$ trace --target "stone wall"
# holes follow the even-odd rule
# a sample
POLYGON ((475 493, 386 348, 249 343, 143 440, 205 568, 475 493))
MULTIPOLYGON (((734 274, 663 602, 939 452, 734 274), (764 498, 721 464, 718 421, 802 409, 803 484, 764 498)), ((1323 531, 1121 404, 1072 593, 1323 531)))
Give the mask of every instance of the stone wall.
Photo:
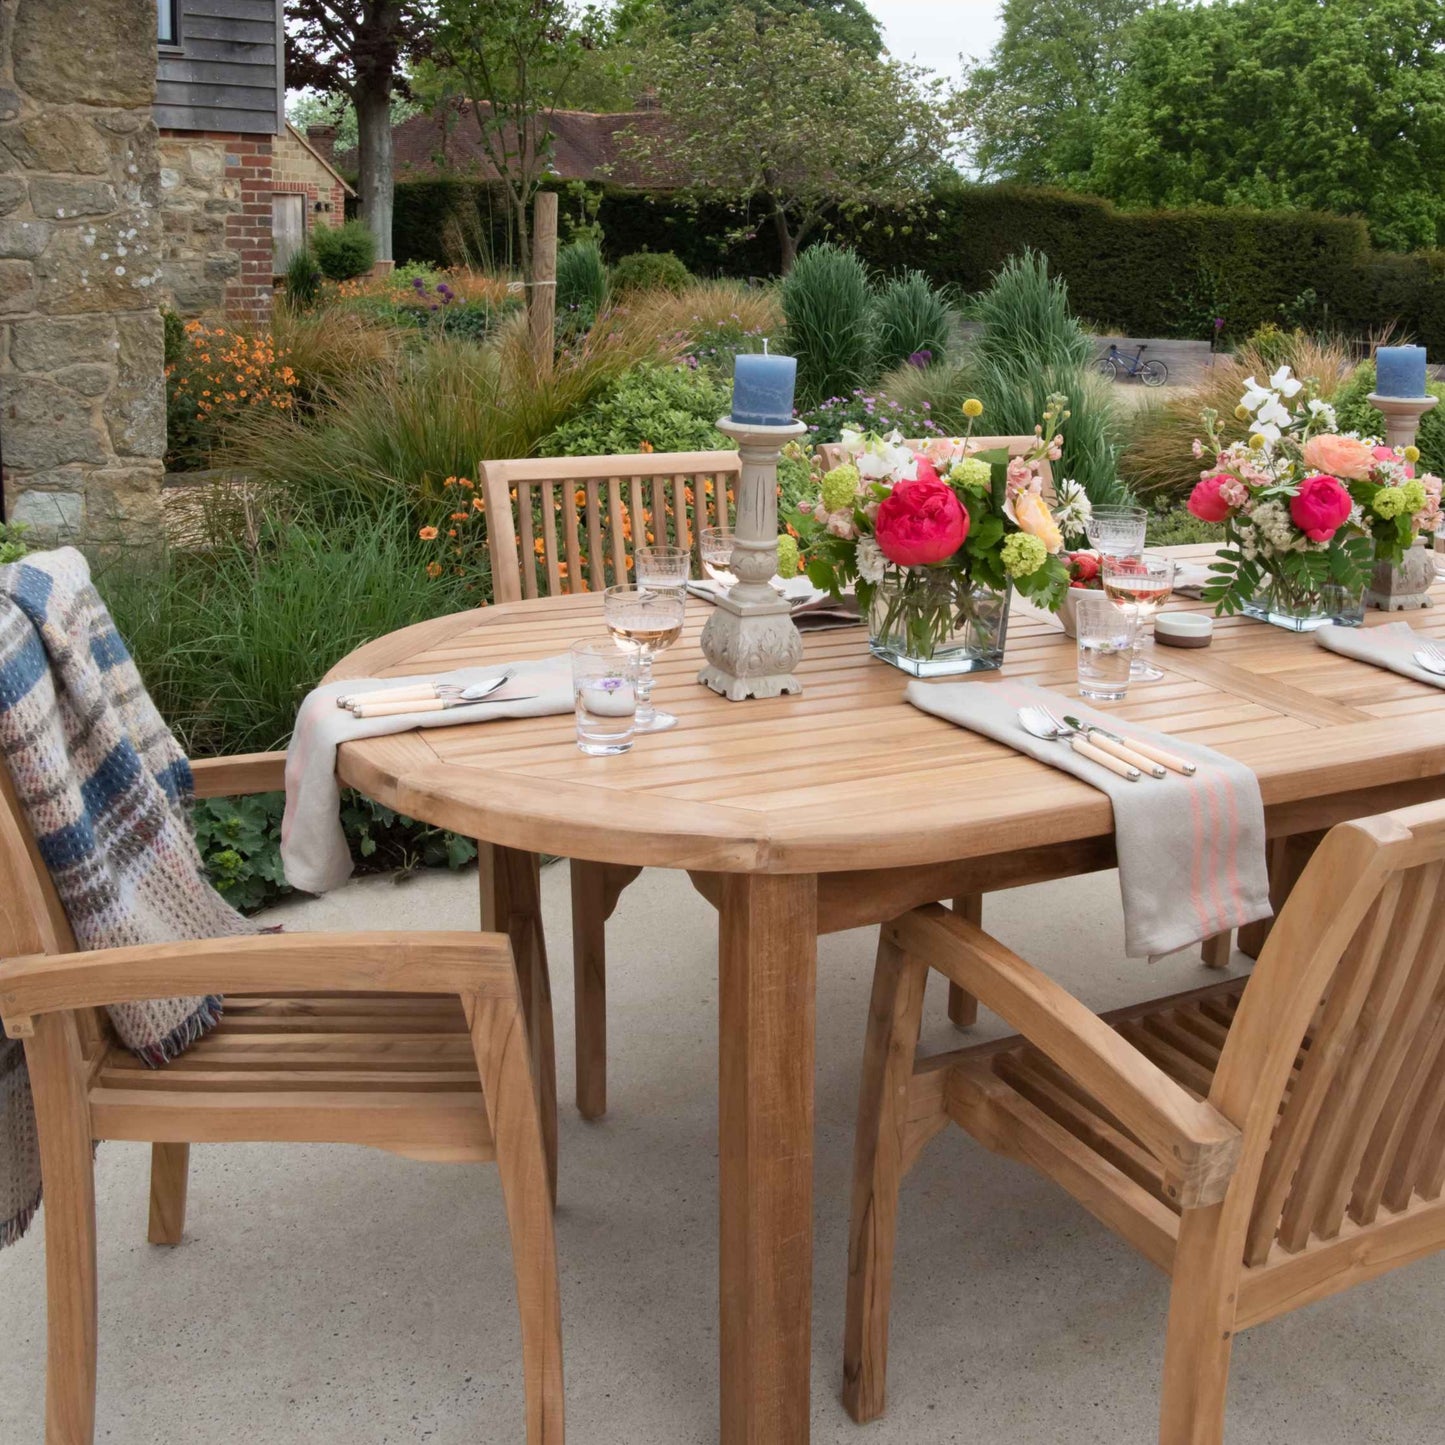
POLYGON ((0 0, 0 446, 6 519, 30 523, 33 541, 75 540, 104 546, 154 541, 159 535, 165 428, 162 324, 158 308, 160 235, 157 135, 150 111, 155 85, 155 0, 0 0))
POLYGON ((269 317, 272 292, 271 202, 272 179, 272 138, 265 135, 166 131, 160 133, 160 183, 163 211, 162 289, 165 302, 184 316, 222 315, 234 320, 259 321, 269 317))

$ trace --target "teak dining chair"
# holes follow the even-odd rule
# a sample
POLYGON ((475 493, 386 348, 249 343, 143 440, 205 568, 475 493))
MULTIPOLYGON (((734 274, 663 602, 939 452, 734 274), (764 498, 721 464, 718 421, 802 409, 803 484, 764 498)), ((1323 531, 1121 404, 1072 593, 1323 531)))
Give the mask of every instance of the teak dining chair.
MULTIPOLYGON (((547 596, 598 590, 629 579, 635 546, 652 533, 658 545, 680 546, 696 553, 702 527, 731 523, 729 492, 739 479, 740 463, 736 451, 721 451, 488 461, 477 463, 488 527, 488 546, 496 603, 536 598, 542 584, 547 596)), ((576 1031, 576 1101, 583 1118, 599 1119, 607 1109, 606 978, 605 927, 621 895, 641 870, 579 859, 570 860, 576 1031)))
MULTIPOLYGON (((528 1445, 563 1445, 564 1431, 560 1309, 552 1212, 535 1075, 516 971, 507 937, 480 933, 278 934, 80 952, 16 798, 7 767, 0 761, 0 1011, 8 1037, 23 1039, 35 1106, 45 1198, 48 1344, 46 1445, 92 1445, 96 1416, 97 1274, 92 1140, 128 1140, 152 1143, 149 1239, 154 1244, 179 1245, 185 1223, 189 1145, 249 1141, 358 1143, 424 1161, 497 1161, 510 1231, 521 1320, 528 1445), (227 995, 223 1022, 159 1071, 148 1069, 114 1039, 103 1007, 123 1001, 212 993, 227 995)), ((200 797, 265 792, 281 787, 283 754, 204 761, 193 765, 200 797)))
POLYGON ((869 1020, 855 1157, 844 1369, 844 1402, 856 1421, 871 1420, 884 1408, 888 1318, 900 1182, 927 1141, 952 1120, 990 1149, 1043 1171, 1171 1277, 1159 1441, 1164 1445, 1219 1445, 1224 1436, 1225 1395, 1234 1334, 1445 1248, 1445 803, 1432 803, 1337 826, 1323 840, 1273 927, 1251 976, 1098 1016, 978 927, 934 904, 904 915, 882 930, 869 1020), (1020 1029, 1023 1035, 930 1058, 915 1059, 924 987, 932 966, 1020 1029))

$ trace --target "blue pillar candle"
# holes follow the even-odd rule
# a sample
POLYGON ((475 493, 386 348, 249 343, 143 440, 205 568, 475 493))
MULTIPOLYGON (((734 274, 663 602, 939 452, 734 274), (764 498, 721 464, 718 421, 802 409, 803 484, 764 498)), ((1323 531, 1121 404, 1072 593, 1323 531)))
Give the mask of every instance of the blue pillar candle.
POLYGON ((738 354, 735 359, 734 386, 731 419, 739 424, 769 426, 785 426, 793 423, 793 408, 797 363, 795 358, 765 354, 738 354))
POLYGON ((1377 377, 1375 390, 1378 395, 1397 398, 1422 398, 1426 396, 1426 350, 1421 346, 1403 345, 1378 348, 1376 354, 1377 377))

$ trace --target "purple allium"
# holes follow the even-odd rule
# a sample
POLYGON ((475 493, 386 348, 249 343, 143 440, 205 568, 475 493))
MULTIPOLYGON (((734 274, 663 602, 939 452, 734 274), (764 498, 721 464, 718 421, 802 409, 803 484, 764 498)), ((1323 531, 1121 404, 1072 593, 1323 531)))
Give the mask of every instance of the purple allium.
POLYGON ((931 364, 933 354, 930 349, 924 348, 911 353, 908 359, 908 365, 921 369, 931 364))
POLYGON ((412 279, 412 285, 414 289, 420 292, 426 289, 425 283, 421 277, 417 276, 412 279))

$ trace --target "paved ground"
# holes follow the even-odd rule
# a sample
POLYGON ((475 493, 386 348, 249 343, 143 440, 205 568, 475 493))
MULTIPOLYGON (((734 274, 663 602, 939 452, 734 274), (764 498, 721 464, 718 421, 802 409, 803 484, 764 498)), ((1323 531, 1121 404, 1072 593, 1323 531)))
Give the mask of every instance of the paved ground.
MULTIPOLYGON (((187 1244, 174 1252, 144 1244, 147 1155, 138 1146, 106 1145, 99 1156, 101 1301, 100 1440, 106 1445, 488 1444, 521 1440, 520 1372, 506 1236, 494 1171, 418 1164, 360 1150, 254 1146, 196 1149, 187 1244)), ((850 1137, 874 940, 857 932, 824 939, 820 964, 813 1440, 820 1445, 1115 1445, 1153 1439, 1166 1297, 1164 1279, 1041 1178, 989 1155, 954 1131, 933 1143, 904 1189, 888 1416, 863 1432, 838 1405, 850 1137)), ((582 1445, 687 1445, 716 1438, 715 949, 712 912, 677 875, 651 873, 627 895, 614 923, 612 1115, 595 1127, 563 1112, 560 1234, 570 1439, 582 1445)), ((1230 1415, 1231 1445, 1440 1445, 1445 1408, 1445 1258, 1439 1257, 1245 1335, 1236 1348, 1230 1415)), ((1109 875, 1005 895, 990 903, 991 927, 1101 1007, 1199 982, 1198 961, 1182 957, 1150 968, 1121 960, 1114 877, 1109 875)), ((43 1225, 0 1261, 0 1442, 17 1445, 42 1439, 43 1225)), ((400 887, 377 879, 283 912, 291 927, 471 926, 476 879, 430 875, 400 887)), ((549 868, 545 885, 557 991, 563 1098, 571 1098, 571 1019, 565 871, 549 868)), ((925 1045, 952 1046, 941 993, 930 1000, 925 1045)))

